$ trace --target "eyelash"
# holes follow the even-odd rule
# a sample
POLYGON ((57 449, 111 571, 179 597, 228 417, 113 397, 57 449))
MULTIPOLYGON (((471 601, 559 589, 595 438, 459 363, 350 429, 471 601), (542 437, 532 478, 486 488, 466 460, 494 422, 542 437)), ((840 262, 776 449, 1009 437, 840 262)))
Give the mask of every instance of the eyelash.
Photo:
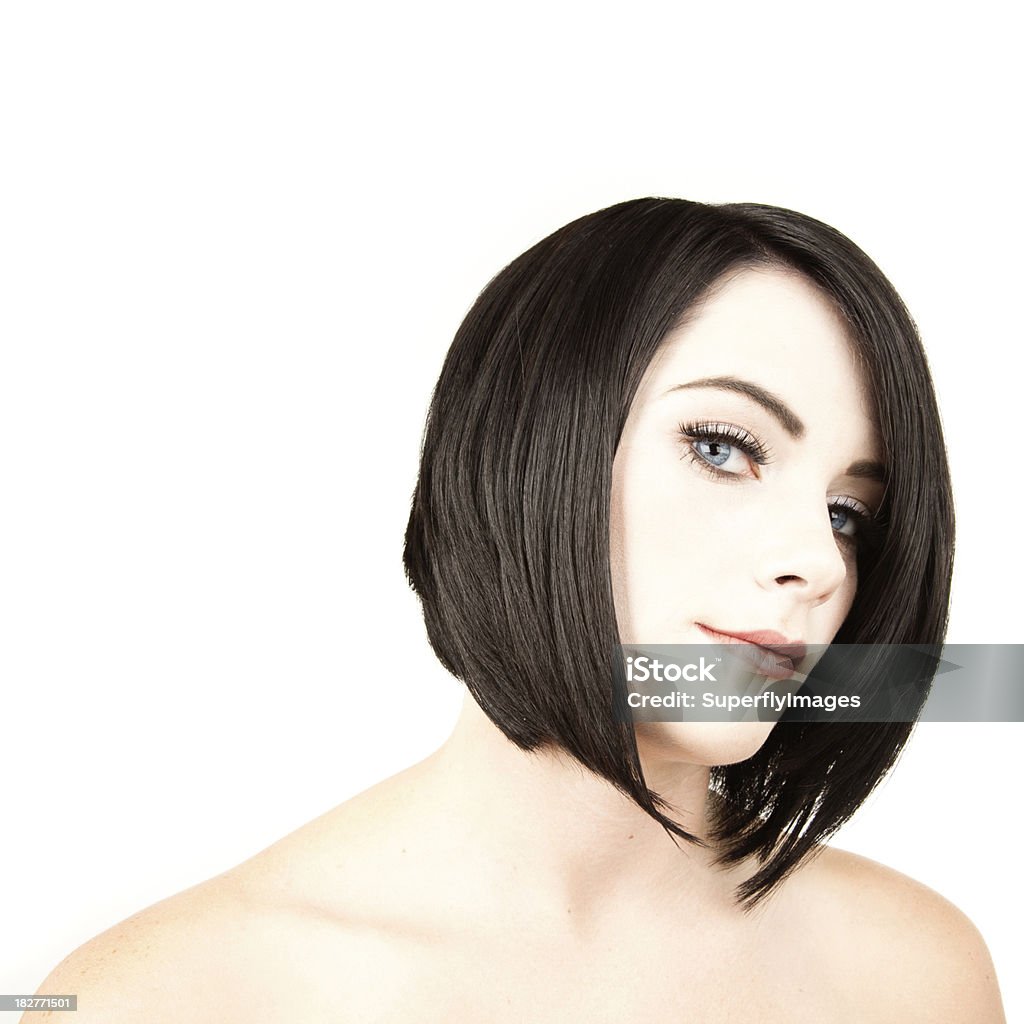
POLYGON ((691 444, 696 441, 719 442, 738 448, 746 454, 758 465, 766 465, 773 461, 772 451, 754 436, 742 428, 731 424, 705 421, 700 421, 695 423, 678 425, 684 440, 692 443, 687 446, 687 452, 698 465, 711 471, 711 476, 738 478, 737 474, 722 472, 702 458, 691 444))
MULTIPOLYGON (((694 446, 699 441, 724 443, 741 451, 757 465, 767 465, 773 461, 773 454, 767 446, 752 434, 737 425, 717 422, 701 421, 679 424, 679 432, 686 443, 685 454, 700 469, 716 480, 734 482, 744 479, 738 474, 725 472, 715 467, 699 454, 694 446)), ((856 524, 856 532, 853 536, 834 531, 843 543, 856 547, 877 543, 882 524, 873 513, 863 511, 859 504, 849 498, 838 498, 828 504, 829 511, 840 510, 853 518, 856 524)))

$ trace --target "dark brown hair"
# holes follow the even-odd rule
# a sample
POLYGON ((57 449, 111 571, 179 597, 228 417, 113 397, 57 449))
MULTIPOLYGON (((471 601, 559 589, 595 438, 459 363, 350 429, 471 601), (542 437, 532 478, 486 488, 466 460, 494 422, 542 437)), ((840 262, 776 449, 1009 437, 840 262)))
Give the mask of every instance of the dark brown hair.
MULTIPOLYGON (((422 603, 430 643, 443 665, 464 682, 493 723, 524 751, 553 743, 618 787, 674 835, 694 839, 664 812, 665 803, 646 786, 632 726, 612 714, 613 648, 618 641, 609 562, 609 511, 613 459, 638 384, 664 337, 724 274, 746 265, 773 264, 795 269, 820 288, 846 320, 870 382, 889 475, 880 515, 886 527, 878 549, 862 557, 855 603, 834 642, 850 644, 940 644, 945 633, 953 552, 953 511, 945 449, 927 362, 914 324, 892 286, 862 251, 835 229, 797 212, 755 204, 706 205, 677 199, 649 198, 625 202, 580 218, 543 239, 501 271, 484 289, 458 330, 433 393, 405 545, 405 570, 422 603)), ((756 854, 761 868, 737 893, 749 906, 761 898, 856 810, 895 762, 912 724, 794 722, 782 720, 751 759, 712 770, 713 786, 723 798, 715 829, 725 864, 756 854)))

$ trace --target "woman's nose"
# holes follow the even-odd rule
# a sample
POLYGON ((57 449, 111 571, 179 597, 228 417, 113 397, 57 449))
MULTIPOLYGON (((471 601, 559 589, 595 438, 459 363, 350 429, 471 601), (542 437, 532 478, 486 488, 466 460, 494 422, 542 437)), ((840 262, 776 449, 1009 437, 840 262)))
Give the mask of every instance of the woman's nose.
POLYGON ((827 600, 843 585, 849 570, 847 558, 840 548, 827 507, 822 507, 820 517, 810 515, 796 516, 792 514, 787 515, 784 522, 771 531, 771 539, 762 549, 758 572, 758 584, 769 591, 784 587, 797 591, 796 596, 815 605, 827 600))

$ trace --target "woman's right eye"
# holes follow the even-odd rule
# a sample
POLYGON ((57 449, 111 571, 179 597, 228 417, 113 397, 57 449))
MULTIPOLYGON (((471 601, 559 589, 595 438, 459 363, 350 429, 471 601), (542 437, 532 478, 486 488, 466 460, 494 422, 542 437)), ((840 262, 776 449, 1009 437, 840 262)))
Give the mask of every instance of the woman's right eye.
POLYGON ((741 455, 741 449, 728 443, 718 440, 699 439, 692 442, 693 450, 705 461, 710 465, 725 472, 738 472, 742 467, 729 469, 741 460, 735 457, 741 455))
POLYGON ((688 454, 698 467, 715 475, 730 476, 758 476, 755 465, 763 465, 770 461, 770 454, 763 444, 742 428, 731 424, 701 422, 679 425, 680 432, 687 445, 688 454))

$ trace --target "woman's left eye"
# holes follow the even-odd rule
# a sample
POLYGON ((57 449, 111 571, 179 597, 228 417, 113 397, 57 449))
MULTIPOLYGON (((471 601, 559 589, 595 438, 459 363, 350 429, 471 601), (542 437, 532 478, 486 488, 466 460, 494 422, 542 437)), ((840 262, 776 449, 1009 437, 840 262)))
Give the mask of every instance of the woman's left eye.
POLYGON ((856 537, 861 531, 872 519, 872 513, 858 502, 854 502, 850 499, 832 503, 829 508, 832 525, 835 532, 851 538, 856 537))

